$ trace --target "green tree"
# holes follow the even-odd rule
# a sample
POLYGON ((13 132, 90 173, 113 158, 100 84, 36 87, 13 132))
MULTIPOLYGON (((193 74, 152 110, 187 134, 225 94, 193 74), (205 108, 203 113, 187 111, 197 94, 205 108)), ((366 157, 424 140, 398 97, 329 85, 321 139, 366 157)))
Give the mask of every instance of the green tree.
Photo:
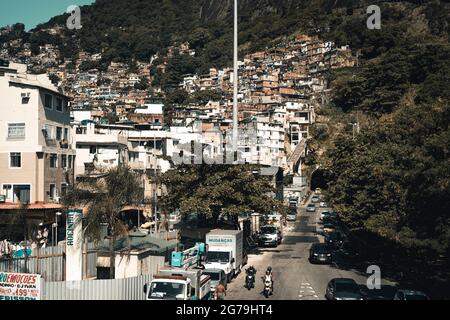
POLYGON ((120 164, 119 166, 106 171, 103 177, 98 179, 89 179, 85 181, 79 182, 72 187, 64 198, 64 202, 66 206, 88 209, 88 213, 85 218, 86 222, 83 232, 88 237, 97 241, 101 241, 100 225, 106 223, 109 231, 110 267, 110 277, 114 279, 114 269, 115 253, 114 248, 116 240, 125 237, 128 231, 127 226, 120 218, 120 213, 126 206, 135 204, 142 200, 143 196, 143 192, 142 185, 137 174, 127 167, 120 164))
POLYGON ((170 212, 178 209, 184 217, 195 214, 212 227, 217 227, 221 219, 232 221, 237 225, 239 213, 257 212, 264 214, 276 212, 284 213, 283 204, 268 194, 275 191, 269 178, 255 173, 260 167, 251 165, 203 165, 181 165, 174 169, 167 172, 161 177, 161 181, 167 188, 168 194, 162 198, 162 204, 165 209, 170 212))

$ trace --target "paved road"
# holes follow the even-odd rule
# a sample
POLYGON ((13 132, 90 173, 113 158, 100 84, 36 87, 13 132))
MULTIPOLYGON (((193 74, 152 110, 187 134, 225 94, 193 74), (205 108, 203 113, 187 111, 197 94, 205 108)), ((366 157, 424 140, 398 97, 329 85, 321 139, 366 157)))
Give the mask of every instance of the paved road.
POLYGON ((327 284, 332 278, 341 277, 351 278, 361 285, 366 284, 366 275, 360 275, 353 271, 341 270, 329 265, 313 265, 308 261, 310 245, 315 242, 323 242, 323 237, 316 234, 316 227, 320 214, 325 208, 312 213, 307 213, 304 206, 300 206, 296 223, 289 223, 282 244, 275 248, 261 248, 260 253, 249 255, 249 263, 246 267, 251 264, 257 269, 255 288, 249 291, 244 287, 245 277, 245 272, 241 272, 228 286, 227 295, 227 300, 265 300, 266 298, 262 295, 263 285, 261 278, 268 265, 272 266, 274 277, 274 295, 268 299, 285 300, 323 300, 327 284))

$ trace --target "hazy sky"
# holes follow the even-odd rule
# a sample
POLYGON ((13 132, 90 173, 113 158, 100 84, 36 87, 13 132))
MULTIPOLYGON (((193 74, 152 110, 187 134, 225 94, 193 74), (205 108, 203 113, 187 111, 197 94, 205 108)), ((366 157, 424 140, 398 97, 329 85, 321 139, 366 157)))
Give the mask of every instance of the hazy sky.
POLYGON ((54 16, 64 13, 70 5, 76 5, 80 6, 93 3, 96 0, 0 0, 0 27, 20 22, 25 24, 27 30, 31 29, 40 23, 46 22, 54 16))

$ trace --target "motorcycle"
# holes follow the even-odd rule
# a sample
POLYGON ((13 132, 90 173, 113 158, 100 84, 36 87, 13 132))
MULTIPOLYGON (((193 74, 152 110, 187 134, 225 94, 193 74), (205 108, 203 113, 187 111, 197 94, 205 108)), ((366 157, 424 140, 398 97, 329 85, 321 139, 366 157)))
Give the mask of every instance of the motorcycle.
POLYGON ((253 288, 254 288, 255 277, 253 272, 249 272, 249 270, 246 275, 245 283, 245 287, 249 290, 253 288))
POLYGON ((272 289, 272 280, 270 276, 266 276, 262 279, 264 279, 264 289, 263 293, 266 298, 273 294, 272 289))

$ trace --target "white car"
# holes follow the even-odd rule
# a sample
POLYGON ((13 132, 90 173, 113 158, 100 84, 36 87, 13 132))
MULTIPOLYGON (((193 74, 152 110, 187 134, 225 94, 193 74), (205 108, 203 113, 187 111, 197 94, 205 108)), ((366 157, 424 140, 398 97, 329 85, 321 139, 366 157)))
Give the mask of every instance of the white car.
POLYGON ((298 214, 294 213, 290 212, 292 213, 287 214, 286 218, 288 222, 289 221, 296 221, 297 215, 298 214))
POLYGON ((320 195, 321 193, 321 189, 320 188, 316 188, 314 192, 316 193, 314 194, 320 195))
POLYGON ((328 207, 327 203, 325 202, 320 202, 320 206, 321 208, 325 208, 328 207))

